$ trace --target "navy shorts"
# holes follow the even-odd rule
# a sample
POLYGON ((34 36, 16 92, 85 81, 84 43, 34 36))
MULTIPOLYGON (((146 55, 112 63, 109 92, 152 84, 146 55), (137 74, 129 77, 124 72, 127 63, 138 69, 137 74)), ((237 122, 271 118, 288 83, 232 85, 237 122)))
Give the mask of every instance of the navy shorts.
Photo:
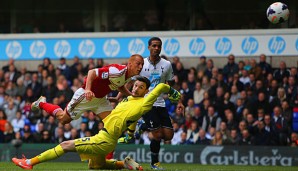
POLYGON ((144 115, 143 114, 143 118, 147 126, 147 130, 148 128, 151 132, 151 130, 155 130, 162 127, 165 128, 173 129, 170 117, 166 108, 165 107, 161 107, 153 106, 151 110, 144 115))

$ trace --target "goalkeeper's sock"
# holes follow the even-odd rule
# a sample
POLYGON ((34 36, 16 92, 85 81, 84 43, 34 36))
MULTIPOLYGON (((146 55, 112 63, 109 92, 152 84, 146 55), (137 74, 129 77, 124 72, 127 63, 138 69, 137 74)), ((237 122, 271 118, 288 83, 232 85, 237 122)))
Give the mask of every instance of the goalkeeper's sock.
POLYGON ((153 139, 153 141, 152 139, 150 144, 151 156, 151 164, 154 165, 154 164, 159 162, 159 158, 158 160, 160 148, 160 142, 162 141, 158 141, 153 139))
POLYGON ((48 113, 53 116, 55 116, 58 111, 64 111, 57 105, 56 105, 44 102, 40 102, 39 105, 40 108, 44 110, 48 113))
POLYGON ((31 159, 29 159, 27 160, 27 164, 33 165, 37 165, 36 164, 51 160, 56 159, 63 155, 65 153, 60 144, 55 147, 46 151, 35 157, 31 159))

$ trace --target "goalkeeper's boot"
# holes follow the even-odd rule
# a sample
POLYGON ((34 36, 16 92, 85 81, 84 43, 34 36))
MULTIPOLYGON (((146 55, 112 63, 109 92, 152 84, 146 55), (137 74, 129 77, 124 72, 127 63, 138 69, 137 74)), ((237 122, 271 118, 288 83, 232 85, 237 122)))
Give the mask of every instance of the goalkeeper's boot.
POLYGON ((138 120, 136 126, 134 134, 135 139, 140 139, 141 134, 143 133, 142 126, 142 125, 146 123, 145 122, 143 119, 139 119, 141 120, 138 120))
POLYGON ((34 111, 40 110, 39 104, 41 103, 39 102, 44 102, 45 103, 46 102, 46 98, 44 96, 40 96, 40 98, 31 104, 31 110, 34 111))
POLYGON ((124 168, 131 170, 143 170, 142 166, 136 162, 131 158, 128 156, 124 159, 124 168))
POLYGON ((164 168, 160 166, 160 162, 156 162, 158 163, 150 164, 151 168, 151 169, 156 170, 164 170, 164 168))
POLYGON ((132 137, 127 134, 123 137, 121 137, 118 139, 118 143, 121 144, 125 144, 132 143, 133 139, 132 137))
POLYGON ((33 166, 27 163, 27 160, 25 156, 23 154, 23 158, 21 159, 16 158, 12 158, 13 163, 14 163, 18 166, 22 168, 22 169, 29 170, 33 169, 33 166))

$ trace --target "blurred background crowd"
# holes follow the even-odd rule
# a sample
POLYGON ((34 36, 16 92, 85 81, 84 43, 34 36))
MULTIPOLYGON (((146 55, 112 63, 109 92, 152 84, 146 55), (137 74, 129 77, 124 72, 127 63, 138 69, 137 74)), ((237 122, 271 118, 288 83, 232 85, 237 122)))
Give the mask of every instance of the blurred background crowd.
POLYGON ((35 33, 70 32, 99 32, 122 31, 156 31, 162 30, 166 31, 185 30, 204 30, 243 29, 257 29, 280 28, 297 28, 298 18, 296 14, 298 5, 296 0, 283 0, 282 2, 288 5, 291 12, 290 20, 284 24, 274 25, 267 20, 266 11, 269 5, 276 1, 268 0, 251 0, 247 3, 235 0, 224 1, 214 0, 157 0, 149 1, 127 0, 91 0, 87 1, 73 0, 66 0, 62 1, 56 0, 29 0, 25 1, 11 0, 9 1, 0 1, 0 33, 35 33))
MULTIPOLYGON (((288 67, 282 60, 277 68, 272 68, 266 59, 266 55, 260 55, 258 60, 254 59, 237 60, 233 54, 227 56, 227 61, 222 69, 215 66, 212 59, 204 56, 199 57, 196 65, 186 70, 177 56, 170 59, 175 74, 173 87, 181 92, 182 98, 179 103, 183 103, 185 107, 185 114, 176 110, 176 104, 171 104, 165 94, 166 105, 174 127, 174 137, 171 142, 164 143, 176 145, 192 144, 215 145, 261 145, 284 146, 298 146, 298 114, 294 114, 298 109, 298 89, 297 85, 298 77, 297 67, 288 67)), ((108 64, 102 59, 88 59, 88 63, 84 65, 79 57, 74 57, 71 62, 62 57, 55 66, 49 58, 44 58, 40 64, 35 69, 17 68, 12 58, 0 71, 0 143, 9 143, 16 139, 26 143, 59 143, 65 140, 94 135, 103 127, 103 122, 96 117, 92 112, 85 112, 81 118, 65 125, 59 124, 54 118, 43 111, 33 113, 30 108, 32 102, 36 100, 42 95, 46 97, 48 102, 59 105, 64 108, 76 90, 81 87, 85 76, 90 69, 99 68, 108 64)), ((152 136, 149 132, 145 132, 131 142, 139 144, 150 144, 150 137, 152 136)), ((115 96, 117 92, 109 93, 109 96, 115 96)), ((112 103, 114 108, 117 104, 112 103)))

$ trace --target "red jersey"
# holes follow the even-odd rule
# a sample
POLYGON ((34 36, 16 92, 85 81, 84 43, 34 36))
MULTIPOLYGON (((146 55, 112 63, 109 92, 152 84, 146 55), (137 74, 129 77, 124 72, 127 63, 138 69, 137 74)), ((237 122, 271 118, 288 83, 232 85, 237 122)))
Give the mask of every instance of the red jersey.
MULTIPOLYGON (((95 69, 97 74, 96 78, 94 79, 92 83, 91 90, 95 95, 96 98, 102 98, 104 97, 113 90, 117 90, 120 86, 121 87, 125 85, 125 83, 129 82, 131 78, 127 78, 127 67, 124 65, 114 64, 110 64, 112 65, 105 66, 101 68, 97 68, 95 69)), ((87 77, 85 77, 84 83, 82 87, 83 89, 84 87, 85 90, 87 77)))

